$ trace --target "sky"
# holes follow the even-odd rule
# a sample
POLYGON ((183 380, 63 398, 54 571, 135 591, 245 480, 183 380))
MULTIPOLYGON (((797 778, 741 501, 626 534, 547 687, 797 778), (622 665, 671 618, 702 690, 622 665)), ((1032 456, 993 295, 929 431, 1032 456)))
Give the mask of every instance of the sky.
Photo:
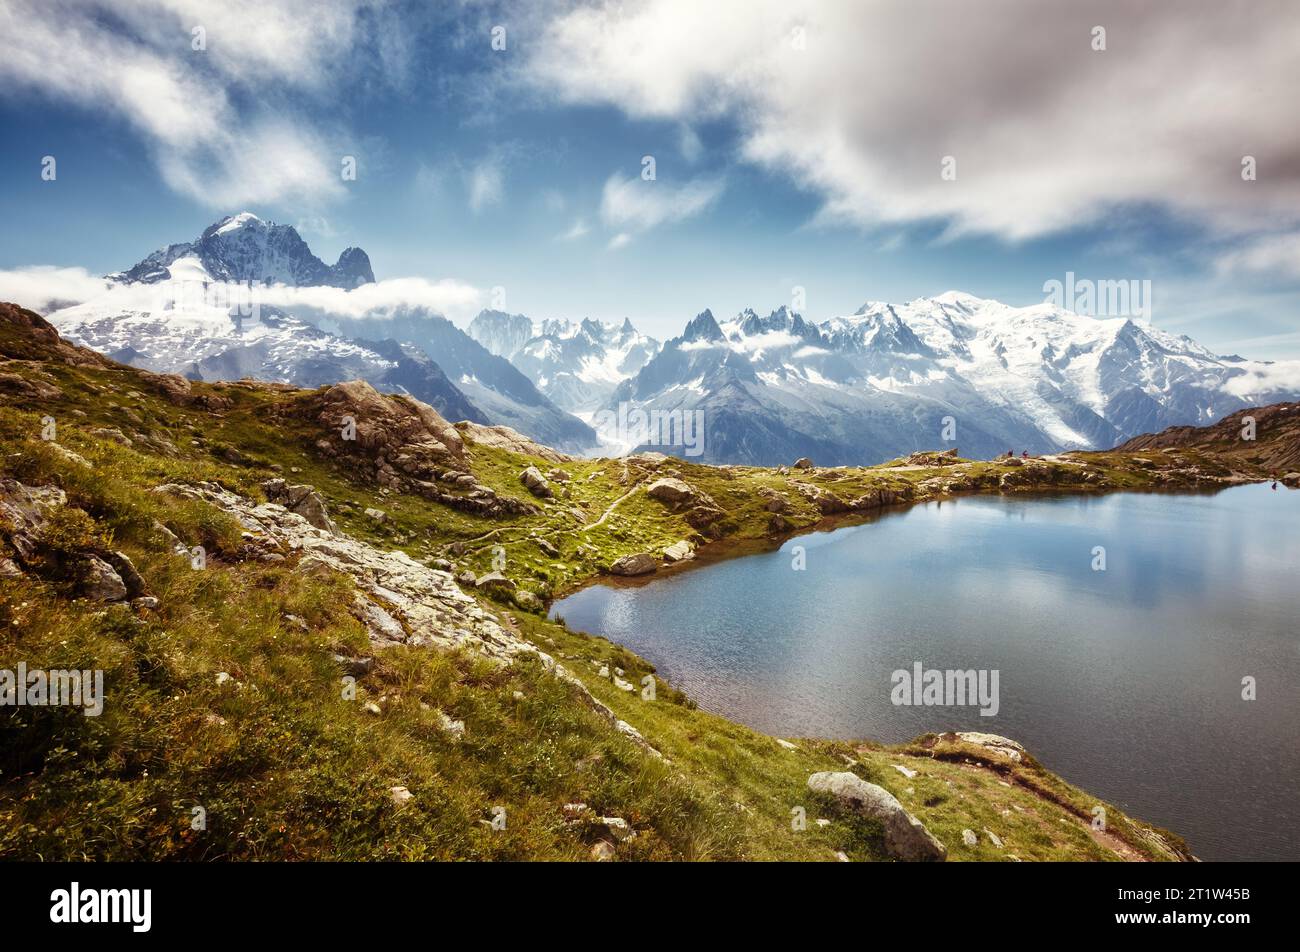
POLYGON ((813 321, 854 312, 866 301, 903 301, 956 289, 1022 306, 1043 300, 1047 281, 1150 281, 1150 322, 1221 352, 1266 359, 1300 358, 1300 145, 1295 116, 1300 73, 1300 6, 1289 0, 1152 2, 905 0, 865 3, 824 0, 389 3, 378 0, 118 0, 5 0, 0 6, 0 211, 0 298, 72 297, 88 278, 126 268, 164 244, 194 239, 209 224, 241 210, 294 226, 327 263, 349 245, 365 248, 392 296, 418 279, 460 289, 444 310, 461 326, 489 303, 536 318, 631 320, 644 332, 668 338, 705 307, 720 316, 792 305, 813 321))

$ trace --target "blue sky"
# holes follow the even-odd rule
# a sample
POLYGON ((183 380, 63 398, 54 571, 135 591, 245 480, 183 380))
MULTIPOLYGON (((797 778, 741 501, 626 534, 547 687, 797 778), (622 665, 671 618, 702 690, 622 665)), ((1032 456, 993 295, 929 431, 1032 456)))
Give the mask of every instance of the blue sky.
POLYGON ((867 300, 901 301, 955 288, 1021 305, 1041 300, 1048 279, 1151 280, 1154 324, 1223 351, 1264 358, 1300 358, 1300 149, 1293 134, 1300 10, 1262 1, 1255 17, 1222 19, 1216 4, 1186 4, 1177 16, 1122 4, 990 3, 972 20, 968 4, 692 3, 664 0, 635 3, 393 4, 347 0, 213 3, 145 0, 129 5, 15 0, 0 15, 20 52, 0 67, 0 191, 8 227, 0 233, 0 278, 50 264, 100 274, 127 267, 164 243, 191 239, 217 218, 243 210, 297 226, 317 254, 331 262, 348 244, 366 248, 378 278, 454 279, 487 296, 504 287, 506 309, 539 318, 630 318, 647 333, 671 337, 697 311, 773 310, 802 286, 812 320, 850 312, 867 300), (343 155, 357 157, 355 182, 338 176, 343 155), (1251 154, 1259 177, 1244 182, 1239 163, 1251 154), (40 178, 45 155, 57 158, 56 180, 40 178), (940 177, 943 157, 955 157, 956 180, 940 177), (655 157, 655 180, 641 178, 645 155, 655 157), (492 49, 493 28, 504 26, 506 49, 492 49), (1105 50, 1095 49, 1094 25, 1105 24, 1105 50), (199 25, 207 48, 191 49, 199 25))

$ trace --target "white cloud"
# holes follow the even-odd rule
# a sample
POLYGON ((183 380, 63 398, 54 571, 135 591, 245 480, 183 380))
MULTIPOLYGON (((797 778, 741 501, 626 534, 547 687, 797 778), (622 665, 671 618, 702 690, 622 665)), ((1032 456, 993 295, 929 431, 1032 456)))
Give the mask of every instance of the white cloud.
POLYGON ((322 132, 285 107, 278 96, 286 92, 324 93, 350 65, 397 57, 401 46, 388 41, 391 25, 360 30, 357 15, 368 0, 141 0, 128 4, 88 0, 9 0, 0 6, 0 34, 10 38, 0 62, 0 78, 17 94, 45 96, 123 117, 145 139, 168 187, 216 208, 272 202, 314 202, 342 196, 342 149, 332 148, 322 132), (350 55, 359 41, 374 44, 376 57, 350 55), (194 30, 200 28, 206 49, 193 50, 194 30))
POLYGON ((58 307, 82 302, 106 292, 109 283, 103 278, 80 267, 63 267, 42 265, 0 271, 0 300, 15 303, 34 311, 44 314, 58 307))
POLYGON ((918 12, 915 0, 831 4, 812 0, 646 0, 598 3, 565 12, 551 20, 524 72, 526 80, 570 103, 612 104, 634 117, 689 123, 724 115, 741 129, 741 157, 785 174, 825 199, 819 220, 863 226, 931 221, 947 224, 949 234, 980 232, 1020 240, 1100 220, 1122 205, 1149 202, 1230 233, 1300 220, 1300 152, 1290 118, 1300 80, 1300 18, 1290 0, 1260 0, 1246 12, 1218 0, 1138 5, 1126 0, 1044 0, 1015 4, 948 3, 918 12), (1241 180, 1242 155, 1257 157, 1259 181, 1241 180), (942 181, 939 163, 945 155, 956 157, 957 180, 942 181), (1107 28, 1107 51, 1093 51, 1091 30, 1098 23, 1107 28), (795 48, 794 29, 803 28, 804 49, 795 48))
MULTIPOLYGON (((422 309, 440 313, 453 320, 468 319, 478 312, 487 296, 473 285, 453 279, 396 278, 368 284, 352 290, 330 287, 255 286, 250 289, 234 285, 229 300, 267 305, 305 316, 332 316, 356 319, 379 317, 401 310, 422 309)), ((34 266, 0 271, 0 300, 10 301, 44 314, 63 307, 95 301, 99 311, 162 310, 169 299, 202 299, 206 291, 192 290, 180 280, 158 284, 114 284, 79 267, 34 266)))
POLYGON ((607 245, 607 250, 618 250, 628 245, 632 240, 632 236, 625 232, 620 232, 611 237, 607 245))
POLYGON ((600 213, 604 223, 623 234, 646 231, 663 224, 678 222, 697 215, 715 202, 722 193, 724 185, 721 179, 696 179, 678 187, 659 180, 646 181, 638 177, 625 178, 616 173, 607 180, 603 189, 600 213))
POLYGON ((1263 236, 1221 255, 1216 263, 1220 273, 1240 273, 1273 275, 1300 280, 1300 231, 1263 236))
POLYGON ((1268 395, 1283 392, 1293 393, 1300 388, 1300 360, 1283 360, 1267 363, 1252 363, 1249 370, 1243 374, 1231 378, 1222 386, 1226 392, 1252 402, 1268 402, 1268 395))
POLYGON ((323 314, 356 319, 382 317, 396 311, 411 309, 424 309, 440 313, 453 320, 471 317, 481 309, 485 295, 472 285, 452 279, 445 279, 434 282, 421 278, 397 278, 364 285, 352 290, 329 287, 295 287, 280 285, 254 289, 254 300, 292 312, 311 311, 323 314))

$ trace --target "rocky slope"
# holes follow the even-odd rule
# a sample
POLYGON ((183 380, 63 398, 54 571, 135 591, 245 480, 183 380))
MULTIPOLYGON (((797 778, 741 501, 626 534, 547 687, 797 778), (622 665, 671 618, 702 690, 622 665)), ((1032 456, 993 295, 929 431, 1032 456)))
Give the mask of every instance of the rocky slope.
MULTIPOLYGON (((1184 446, 982 462, 925 452, 865 470, 819 466, 812 459, 777 469, 702 466, 658 455, 588 461, 549 450, 506 428, 451 424, 424 403, 356 382, 305 391, 277 384, 195 382, 123 366, 62 342, 39 316, 0 305, 0 434, 11 449, 0 460, 0 669, 99 667, 108 686, 103 717, 41 706, 5 710, 9 739, 0 755, 0 856, 120 858, 767 859, 1188 859, 1183 843, 1107 805, 1107 830, 1090 828, 1095 799, 1063 782, 1011 740, 990 735, 930 735, 897 747, 769 738, 701 711, 631 652, 546 620, 546 599, 607 572, 672 571, 707 551, 723 554, 776 543, 788 533, 947 493, 1211 486, 1266 476, 1258 460, 1184 446), (822 822, 791 828, 794 807, 822 822)), ((1290 440, 1289 414, 1259 412, 1258 445, 1290 440)))

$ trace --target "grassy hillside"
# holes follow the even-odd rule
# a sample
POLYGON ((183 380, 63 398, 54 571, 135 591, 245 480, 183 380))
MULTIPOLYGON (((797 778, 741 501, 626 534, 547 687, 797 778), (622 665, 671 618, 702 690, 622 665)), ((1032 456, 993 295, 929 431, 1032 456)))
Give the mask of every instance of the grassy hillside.
POLYGON ((624 649, 545 619, 543 601, 599 577, 624 555, 648 553, 663 572, 663 548, 686 540, 706 559, 761 548, 829 519, 868 520, 884 508, 951 493, 1210 486, 1264 475, 1258 464, 1201 449, 1153 448, 1130 453, 1068 454, 1043 460, 978 462, 930 453, 872 468, 774 470, 700 466, 674 459, 576 460, 469 427, 457 432, 388 397, 357 407, 358 440, 341 439, 330 415, 354 397, 261 384, 194 384, 125 368, 56 341, 36 315, 0 304, 0 502, 31 486, 65 495, 27 541, 13 517, 0 531, 0 649, 0 669, 102 668, 108 685, 103 716, 50 707, 0 708, 0 856, 54 859, 583 859, 603 850, 622 859, 886 859, 882 828, 806 788, 812 772, 849 770, 892 793, 947 846, 949 860, 1187 858, 1185 844, 1108 806, 1104 832, 1089 825, 1098 802, 1038 765, 947 734, 892 747, 801 739, 783 743, 697 709, 690 699, 656 678, 653 701, 639 690, 653 667, 624 649), (472 638, 453 650, 431 645, 408 625, 397 642, 377 642, 367 615, 369 576, 317 569, 300 548, 274 550, 231 511, 157 487, 205 485, 261 505, 274 478, 314 487, 341 535, 452 573, 512 642, 504 660, 475 649, 472 638), (140 577, 130 601, 87 598, 87 556, 129 560, 140 577), (665 477, 685 481, 691 497, 675 503, 652 497, 650 487, 665 477), (529 492, 519 476, 529 465, 546 475, 550 497, 529 492), (792 810, 806 810, 806 829, 792 829, 792 810), (201 570, 178 547, 206 555, 201 570))

